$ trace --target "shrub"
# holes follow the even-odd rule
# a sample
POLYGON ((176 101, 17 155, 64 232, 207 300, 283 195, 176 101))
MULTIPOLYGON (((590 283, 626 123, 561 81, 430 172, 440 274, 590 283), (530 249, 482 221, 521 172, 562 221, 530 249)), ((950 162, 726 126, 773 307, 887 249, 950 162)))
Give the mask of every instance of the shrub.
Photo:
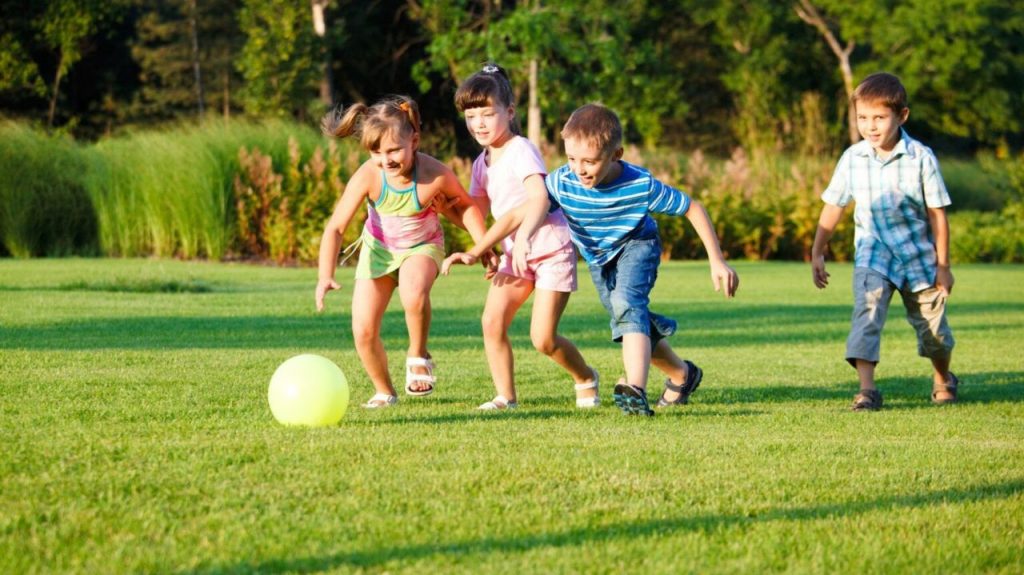
POLYGON ((970 211, 956 212, 949 215, 950 229, 950 255, 953 263, 982 262, 1024 263, 1024 201, 1014 201, 1009 203, 999 212, 984 212, 970 211))
POLYGON ((976 158, 967 159, 957 158, 939 158, 940 167, 944 181, 953 201, 951 211, 969 210, 988 212, 997 212, 1009 201, 1020 197, 1023 182, 1014 182, 1015 170, 1019 171, 1022 162, 1011 159, 1001 160, 989 154, 981 154, 976 158))
MULTIPOLYGON (((646 158, 632 149, 629 158, 648 167, 656 178, 681 188, 704 205, 713 222, 724 253, 728 258, 809 260, 821 206, 820 193, 827 184, 833 169, 831 158, 808 157, 793 159, 782 156, 760 155, 752 161, 742 148, 736 148, 728 161, 709 161, 699 149, 684 161, 662 157, 646 158)), ((706 257, 702 243, 692 227, 680 217, 656 215, 661 233, 665 258, 700 259, 706 257)), ((830 245, 834 259, 844 261, 852 257, 852 221, 845 217, 837 228, 830 245)))
MULTIPOLYGON (((288 141, 288 161, 283 175, 275 173, 272 159, 255 148, 250 152, 243 147, 239 152, 239 171, 235 176, 233 185, 237 223, 237 239, 234 250, 239 256, 272 260, 279 263, 317 262, 323 228, 343 190, 342 175, 354 173, 359 161, 359 155, 350 153, 343 161, 339 147, 332 140, 328 145, 326 157, 321 147, 316 147, 307 161, 303 162, 301 150, 295 138, 288 141)), ((347 244, 356 240, 361 230, 360 222, 365 218, 365 205, 357 213, 343 235, 343 242, 347 244)))

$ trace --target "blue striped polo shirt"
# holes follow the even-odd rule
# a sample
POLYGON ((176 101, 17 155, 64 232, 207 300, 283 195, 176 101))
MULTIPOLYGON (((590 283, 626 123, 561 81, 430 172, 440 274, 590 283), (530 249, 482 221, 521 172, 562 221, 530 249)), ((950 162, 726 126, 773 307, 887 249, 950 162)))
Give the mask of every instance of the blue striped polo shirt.
POLYGON ((568 165, 564 165, 546 177, 546 185, 553 210, 560 207, 566 217, 573 241, 589 265, 603 265, 613 259, 630 239, 657 233, 657 224, 649 214, 653 212, 682 216, 689 208, 691 200, 687 194, 657 180, 646 169, 621 160, 622 172, 614 182, 589 188, 584 187, 568 165))
POLYGON ((821 197, 824 202, 841 207, 854 200, 855 244, 855 266, 869 268, 882 274, 898 287, 916 292, 934 285, 936 272, 936 256, 934 236, 928 220, 927 208, 940 208, 949 205, 951 201, 939 170, 938 162, 931 149, 911 137, 901 128, 901 138, 888 159, 881 160, 866 140, 850 146, 840 158, 831 181, 821 197))

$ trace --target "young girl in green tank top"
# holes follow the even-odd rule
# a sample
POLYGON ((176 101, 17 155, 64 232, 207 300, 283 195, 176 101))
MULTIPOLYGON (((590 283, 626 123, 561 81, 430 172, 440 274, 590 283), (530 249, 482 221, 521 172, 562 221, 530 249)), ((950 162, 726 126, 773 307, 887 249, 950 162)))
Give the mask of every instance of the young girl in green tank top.
POLYGON ((484 218, 449 167, 432 157, 417 151, 420 139, 418 110, 414 100, 401 96, 384 99, 370 107, 358 104, 329 113, 323 120, 324 133, 339 138, 357 133, 371 157, 353 173, 324 231, 320 246, 319 277, 315 295, 318 312, 323 310, 326 293, 341 287, 334 277, 344 232, 361 204, 367 201, 368 215, 358 244, 361 250, 355 276, 352 304, 352 329, 356 350, 376 390, 364 408, 388 407, 399 401, 389 373, 381 332, 384 313, 396 288, 403 306, 409 338, 406 361, 405 393, 411 396, 431 395, 435 387, 434 363, 427 346, 431 318, 430 293, 444 255, 443 233, 433 202, 446 206, 445 214, 478 241, 485 232, 484 218))

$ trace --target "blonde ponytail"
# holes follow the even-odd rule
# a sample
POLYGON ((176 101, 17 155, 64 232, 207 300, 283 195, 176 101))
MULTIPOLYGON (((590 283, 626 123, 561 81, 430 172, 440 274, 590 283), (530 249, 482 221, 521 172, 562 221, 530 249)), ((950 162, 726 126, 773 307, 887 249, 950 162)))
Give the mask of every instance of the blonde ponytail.
POLYGON ((356 133, 359 137, 362 145, 368 150, 372 151, 377 149, 384 134, 393 133, 396 137, 409 138, 420 133, 420 117, 417 103, 407 96, 393 96, 381 100, 369 107, 361 103, 352 104, 346 110, 339 106, 326 114, 321 121, 321 129, 324 135, 332 137, 343 138, 356 133))
POLYGON ((323 116, 321 123, 321 130, 324 135, 339 138, 343 138, 353 134, 358 131, 359 125, 359 120, 367 113, 368 107, 361 103, 356 103, 345 109, 341 106, 335 108, 323 116))

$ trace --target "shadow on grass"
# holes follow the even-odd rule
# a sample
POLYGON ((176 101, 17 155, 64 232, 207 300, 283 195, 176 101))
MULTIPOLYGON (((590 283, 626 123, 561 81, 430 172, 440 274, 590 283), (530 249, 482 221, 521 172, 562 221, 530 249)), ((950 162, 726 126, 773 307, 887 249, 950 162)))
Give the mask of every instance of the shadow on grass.
POLYGON ((474 407, 467 407, 466 412, 440 414, 428 413, 420 415, 415 413, 389 414, 381 413, 379 417, 371 416, 345 421, 344 426, 367 426, 376 427, 382 424, 449 424, 473 422, 499 422, 537 420, 551 420, 575 418, 582 416, 569 410, 543 409, 518 409, 510 411, 492 412, 478 410, 474 407))
MULTIPOLYGON (((1002 372, 970 373, 954 371, 961 380, 958 392, 958 405, 1002 403, 1024 401, 1024 372, 1002 372)), ((876 383, 886 399, 885 408, 894 410, 936 408, 930 401, 931 393, 931 377, 927 374, 919 378, 889 378, 881 379, 876 383)), ((856 390, 851 390, 850 398, 856 390)), ((945 407, 955 408, 955 405, 945 407)))
MULTIPOLYGON (((612 405, 591 410, 578 410, 573 406, 565 405, 563 409, 521 407, 512 411, 482 411, 470 406, 465 412, 441 414, 430 414, 404 413, 400 415, 383 414, 379 417, 373 416, 345 420, 344 426, 349 427, 357 426, 378 427, 383 424, 412 424, 421 425, 426 424, 491 423, 520 422, 530 420, 534 421, 604 419, 608 417, 627 417, 612 405)), ((704 418, 711 417, 764 415, 764 411, 743 408, 700 412, 688 411, 684 408, 655 408, 656 417, 699 417, 704 418)), ((645 421, 645 418, 635 418, 636 421, 645 421)))
POLYGON ((432 543, 408 545, 386 545, 374 550, 312 557, 273 559, 261 562, 240 562, 235 564, 210 566, 189 573, 234 573, 239 572, 280 573, 309 573, 342 568, 379 568, 390 563, 406 563, 437 556, 487 555, 493 553, 529 552, 538 549, 584 548, 591 545, 623 541, 639 537, 662 537, 696 532, 710 533, 734 527, 748 527, 775 522, 808 521, 856 516, 876 511, 903 512, 914 509, 947 504, 960 505, 1014 497, 1024 493, 1024 478, 1000 483, 965 487, 907 495, 888 495, 862 501, 851 501, 801 507, 771 509, 761 513, 684 515, 675 518, 632 522, 624 522, 552 532, 543 531, 511 537, 483 537, 447 543, 442 540, 432 543))
MULTIPOLYGON (((832 403, 851 401, 858 388, 856 376, 852 371, 848 382, 826 386, 801 386, 770 384, 754 387, 743 387, 699 388, 691 402, 702 404, 783 403, 817 401, 832 403)), ((961 403, 992 403, 1024 401, 1024 372, 1001 372, 967 373, 957 373, 961 380, 959 395, 961 403)), ((880 378, 875 382, 887 400, 901 402, 899 408, 930 407, 931 377, 924 369, 921 377, 880 378)))
MULTIPOLYGON (((7 326, 0 334, 0 348, 80 350, 98 349, 267 348, 322 347, 325 341, 351 347, 350 315, 318 314, 305 315, 198 316, 147 316, 68 319, 31 325, 7 326)), ((773 345, 781 343, 817 342, 830 339, 841 340, 846 334, 846 323, 824 324, 818 318, 823 306, 793 306, 769 308, 749 306, 722 318, 719 308, 689 315, 686 322, 680 322, 679 343, 688 348, 703 348, 730 345, 773 345)), ((479 350, 482 346, 479 314, 475 309, 434 309, 430 348, 441 350, 479 350)), ((559 331, 580 347, 619 348, 611 341, 606 317, 603 312, 597 314, 565 316, 559 331)), ((382 327, 386 346, 403 345, 407 338, 404 311, 394 308, 386 311, 382 327)), ((513 325, 510 336, 514 349, 532 349, 529 336, 529 316, 523 312, 513 325)))
MULTIPOLYGON (((315 314, 306 315, 142 316, 46 320, 44 315, 38 324, 5 326, 0 333, 0 349, 45 349, 68 350, 118 349, 207 349, 230 348, 265 349, 302 347, 319 348, 326 344, 352 349, 350 315, 337 313, 315 314)), ((841 343, 848 335, 849 307, 842 305, 741 305, 696 304, 667 312, 679 321, 679 332, 672 339, 674 346, 688 349, 711 348, 727 346, 772 346, 830 341, 841 343)), ((440 351, 480 350, 482 346, 479 309, 435 307, 431 332, 431 348, 440 351)), ((583 311, 570 309, 561 322, 560 333, 570 339, 579 347, 618 350, 618 345, 611 342, 607 317, 603 310, 587 304, 583 311)), ((393 306, 385 314, 382 330, 386 348, 404 347, 407 340, 404 311, 393 306)), ((1014 316, 1020 312, 1019 305, 1011 303, 961 304, 956 313, 962 318, 975 314, 997 314, 1014 316)), ((514 349, 527 350, 532 348, 529 335, 529 315, 524 309, 517 317, 509 334, 514 349)), ((181 298, 202 297, 206 294, 181 294, 181 298)))

